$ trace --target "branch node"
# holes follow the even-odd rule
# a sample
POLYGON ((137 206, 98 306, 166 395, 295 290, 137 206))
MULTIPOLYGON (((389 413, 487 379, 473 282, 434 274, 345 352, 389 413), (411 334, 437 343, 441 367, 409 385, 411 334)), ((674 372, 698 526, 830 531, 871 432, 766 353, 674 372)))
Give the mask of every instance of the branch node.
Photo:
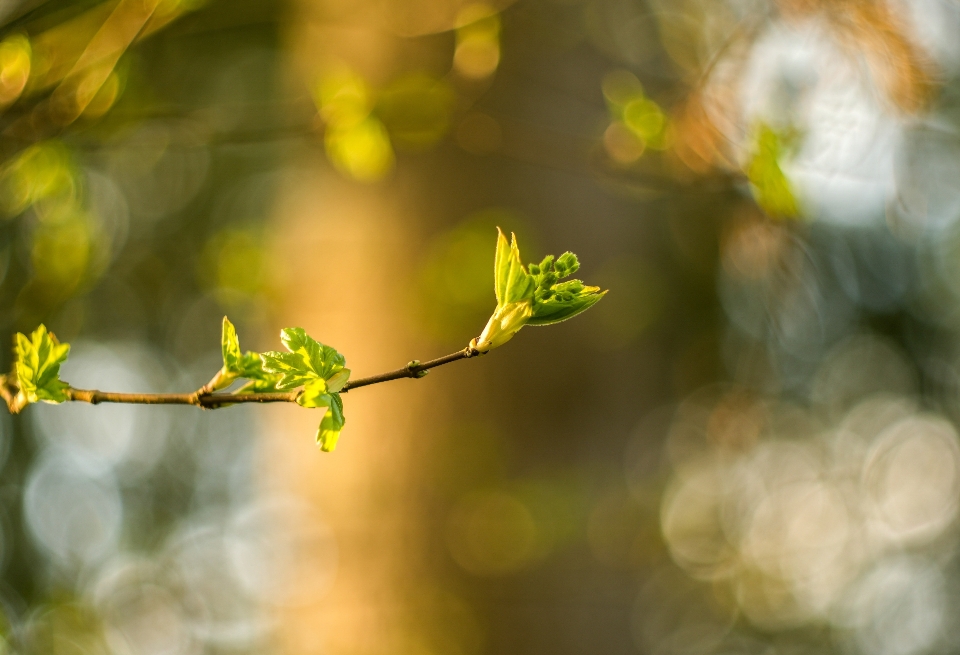
POLYGON ((411 360, 405 367, 408 372, 410 377, 417 379, 424 377, 429 373, 429 371, 421 368, 421 364, 420 360, 411 360))

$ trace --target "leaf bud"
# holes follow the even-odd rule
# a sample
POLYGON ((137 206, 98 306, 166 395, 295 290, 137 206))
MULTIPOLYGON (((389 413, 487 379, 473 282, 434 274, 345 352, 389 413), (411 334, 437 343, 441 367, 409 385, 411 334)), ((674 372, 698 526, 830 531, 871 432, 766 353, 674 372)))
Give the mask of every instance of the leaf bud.
POLYGON ((556 264, 558 269, 562 268, 566 272, 565 275, 573 274, 575 272, 579 269, 579 261, 575 254, 569 251, 564 253, 557 259, 556 264))
POLYGON ((523 302, 513 303, 498 308, 490 318, 488 322, 476 343, 471 342, 471 346, 482 353, 486 352, 507 342, 524 326, 533 313, 532 303, 528 300, 523 302))

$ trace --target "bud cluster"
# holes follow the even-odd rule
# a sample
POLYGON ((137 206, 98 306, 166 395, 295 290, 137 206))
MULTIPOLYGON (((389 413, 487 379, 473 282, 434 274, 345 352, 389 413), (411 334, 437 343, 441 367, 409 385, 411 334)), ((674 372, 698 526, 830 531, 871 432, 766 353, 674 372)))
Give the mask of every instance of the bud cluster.
POLYGON ((605 293, 597 287, 585 286, 581 280, 560 281, 579 270, 579 261, 574 253, 566 252, 559 257, 547 256, 538 264, 522 265, 515 235, 508 244, 504 234, 499 229, 495 262, 495 288, 498 305, 480 336, 472 341, 470 347, 482 352, 486 352, 507 342, 525 325, 548 325, 565 320, 584 311, 601 299, 605 293))
POLYGON ((551 255, 546 256, 540 264, 530 264, 527 268, 538 284, 535 294, 535 301, 542 302, 552 299, 562 302, 569 302, 584 289, 584 284, 578 280, 572 280, 565 282, 559 282, 564 278, 576 272, 579 268, 579 261, 574 253, 566 252, 556 259, 551 255))

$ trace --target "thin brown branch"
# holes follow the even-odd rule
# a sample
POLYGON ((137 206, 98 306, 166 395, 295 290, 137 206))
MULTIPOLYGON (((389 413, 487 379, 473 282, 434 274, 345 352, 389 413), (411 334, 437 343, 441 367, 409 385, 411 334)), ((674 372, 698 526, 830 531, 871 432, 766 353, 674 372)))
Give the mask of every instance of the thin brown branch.
POLYGON ((416 360, 412 361, 402 368, 389 372, 350 381, 343 387, 342 392, 361 387, 404 378, 421 378, 430 369, 462 359, 468 359, 484 353, 468 346, 462 350, 452 354, 422 363, 416 360))
MULTIPOLYGON (((214 393, 210 391, 213 380, 194 393, 124 393, 72 388, 66 390, 67 400, 94 404, 111 403, 162 405, 176 404, 181 405, 191 405, 208 409, 213 409, 233 404, 250 403, 296 402, 301 391, 257 393, 214 393)), ((469 346, 460 351, 422 363, 416 360, 412 361, 400 369, 348 382, 340 392, 346 392, 352 389, 404 378, 419 378, 424 376, 430 369, 463 359, 467 359, 483 354, 469 346)))
POLYGON ((144 404, 173 404, 192 405, 204 408, 215 408, 231 404, 254 402, 260 403, 277 402, 295 402, 299 392, 252 393, 248 394, 232 393, 221 393, 217 394, 198 391, 193 393, 122 393, 70 388, 65 391, 69 401, 87 402, 92 404, 109 403, 144 404))

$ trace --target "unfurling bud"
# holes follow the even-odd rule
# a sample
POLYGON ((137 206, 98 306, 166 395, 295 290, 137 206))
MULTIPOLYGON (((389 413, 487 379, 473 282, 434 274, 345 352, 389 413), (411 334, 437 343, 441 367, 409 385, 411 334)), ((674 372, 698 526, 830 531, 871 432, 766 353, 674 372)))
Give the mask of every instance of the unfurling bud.
POLYGON ((587 287, 579 280, 557 283, 563 278, 578 270, 579 263, 574 253, 566 252, 557 260, 551 255, 544 258, 539 265, 531 264, 526 268, 522 265, 515 235, 509 243, 504 234, 498 229, 498 240, 494 266, 495 292, 498 306, 480 336, 470 341, 469 348, 485 353, 507 342, 525 325, 548 325, 566 320, 584 311, 600 300, 606 292, 601 292, 598 287, 587 287))
POLYGON ((510 304, 498 308, 490 318, 483 331, 473 347, 481 353, 485 353, 509 341, 527 322, 532 315, 532 302, 528 300, 510 304))

